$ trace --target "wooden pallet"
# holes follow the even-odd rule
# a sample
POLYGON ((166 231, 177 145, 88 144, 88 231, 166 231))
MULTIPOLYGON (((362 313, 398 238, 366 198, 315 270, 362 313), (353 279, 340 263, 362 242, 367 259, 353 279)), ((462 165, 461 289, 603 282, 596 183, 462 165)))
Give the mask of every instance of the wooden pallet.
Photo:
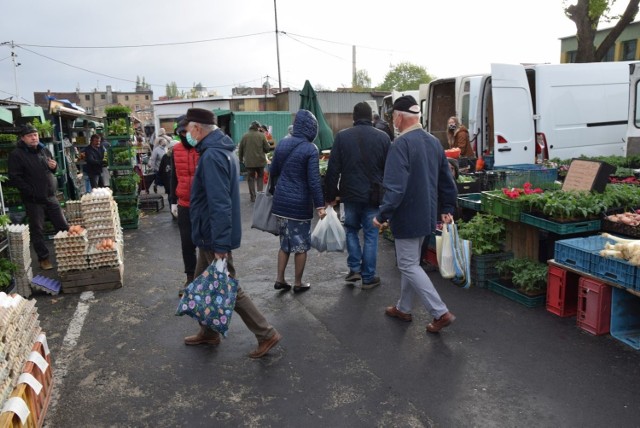
POLYGON ((123 287, 123 265, 121 264, 117 267, 109 267, 76 271, 62 272, 59 274, 61 282, 61 291, 64 293, 79 293, 85 291, 95 291, 117 289, 123 287))

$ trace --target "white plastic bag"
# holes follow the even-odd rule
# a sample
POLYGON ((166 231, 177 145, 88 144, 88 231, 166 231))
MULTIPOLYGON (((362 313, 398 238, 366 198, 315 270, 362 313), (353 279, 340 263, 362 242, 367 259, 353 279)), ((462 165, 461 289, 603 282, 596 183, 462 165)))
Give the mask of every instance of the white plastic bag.
POLYGON ((326 217, 318 222, 311 235, 311 246, 320 252, 341 252, 345 250, 346 246, 346 234, 337 214, 331 205, 326 208, 326 217))
POLYGON ((436 253, 438 261, 439 270, 442 277, 449 279, 455 277, 454 256, 451 236, 450 235, 450 224, 443 224, 442 232, 441 236, 436 236, 436 253))

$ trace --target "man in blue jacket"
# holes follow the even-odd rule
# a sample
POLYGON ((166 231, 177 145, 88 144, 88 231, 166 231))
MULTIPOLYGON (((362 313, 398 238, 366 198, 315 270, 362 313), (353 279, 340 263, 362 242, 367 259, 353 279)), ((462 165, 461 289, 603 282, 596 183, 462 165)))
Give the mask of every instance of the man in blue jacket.
POLYGON ((451 222, 457 199, 457 189, 451 175, 448 162, 441 145, 437 139, 422 129, 419 122, 420 112, 419 106, 412 96, 402 96, 393 103, 393 124, 400 132, 389 151, 384 174, 384 186, 386 190, 380 212, 373 221, 377 228, 389 224, 395 240, 397 264, 401 274, 401 288, 400 297, 396 305, 386 308, 385 314, 403 321, 412 321, 413 296, 417 296, 434 319, 426 328, 427 332, 436 333, 453 322, 455 317, 443 302, 430 279, 420 265, 421 248, 425 237, 429 237, 435 229, 439 202, 441 207, 441 218, 446 224, 451 222))
POLYGON ((344 222, 348 254, 347 263, 349 271, 345 279, 349 283, 362 280, 361 288, 370 289, 380 285, 380 278, 376 275, 378 232, 372 221, 377 212, 380 201, 374 190, 374 183, 381 185, 388 151, 391 143, 387 134, 373 127, 372 122, 372 109, 368 103, 360 102, 354 106, 353 113, 354 126, 337 133, 332 148, 326 174, 325 182, 328 204, 335 205, 338 194, 343 205, 345 215, 344 222), (360 244, 359 229, 363 229, 363 245, 360 244))
MULTIPOLYGON (((230 276, 236 277, 231 251, 240 247, 241 239, 241 227, 239 185, 239 161, 234 152, 235 146, 232 140, 215 125, 215 116, 211 111, 198 108, 190 108, 186 115, 187 129, 186 140, 193 144, 200 156, 191 188, 190 213, 192 228, 192 241, 198 248, 198 256, 194 276, 199 276, 214 260, 226 258, 230 276)), ((238 288, 235 310, 258 340, 258 347, 248 355, 252 358, 261 358, 282 339, 281 335, 268 322, 241 287, 238 288)), ((201 325, 198 334, 185 337, 185 344, 190 345, 208 344, 217 345, 221 342, 219 333, 201 325)))

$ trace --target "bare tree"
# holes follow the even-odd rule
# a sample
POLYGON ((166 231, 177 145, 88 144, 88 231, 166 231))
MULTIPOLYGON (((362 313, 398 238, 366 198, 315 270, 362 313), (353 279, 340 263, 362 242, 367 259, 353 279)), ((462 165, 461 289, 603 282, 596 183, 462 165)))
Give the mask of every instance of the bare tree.
POLYGON ((566 7, 565 12, 566 16, 576 24, 577 51, 576 53, 575 62, 581 63, 590 62, 597 62, 601 61, 623 31, 635 18, 639 9, 640 0, 630 0, 623 14, 615 16, 609 16, 610 9, 616 0, 577 0, 576 4, 572 4, 566 7), (594 43, 598 25, 600 21, 609 22, 615 20, 619 20, 602 42, 596 47, 594 43))

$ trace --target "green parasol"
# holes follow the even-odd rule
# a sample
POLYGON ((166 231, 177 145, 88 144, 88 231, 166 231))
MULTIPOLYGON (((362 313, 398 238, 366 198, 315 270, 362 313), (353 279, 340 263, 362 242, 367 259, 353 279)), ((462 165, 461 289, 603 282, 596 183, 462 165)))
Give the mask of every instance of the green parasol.
POLYGON ((303 88, 300 94, 301 99, 299 108, 308 110, 312 112, 318 120, 318 135, 314 141, 320 150, 326 150, 331 149, 334 140, 332 131, 325 119, 321 108, 317 99, 317 95, 315 91, 308 80, 306 80, 303 88))

